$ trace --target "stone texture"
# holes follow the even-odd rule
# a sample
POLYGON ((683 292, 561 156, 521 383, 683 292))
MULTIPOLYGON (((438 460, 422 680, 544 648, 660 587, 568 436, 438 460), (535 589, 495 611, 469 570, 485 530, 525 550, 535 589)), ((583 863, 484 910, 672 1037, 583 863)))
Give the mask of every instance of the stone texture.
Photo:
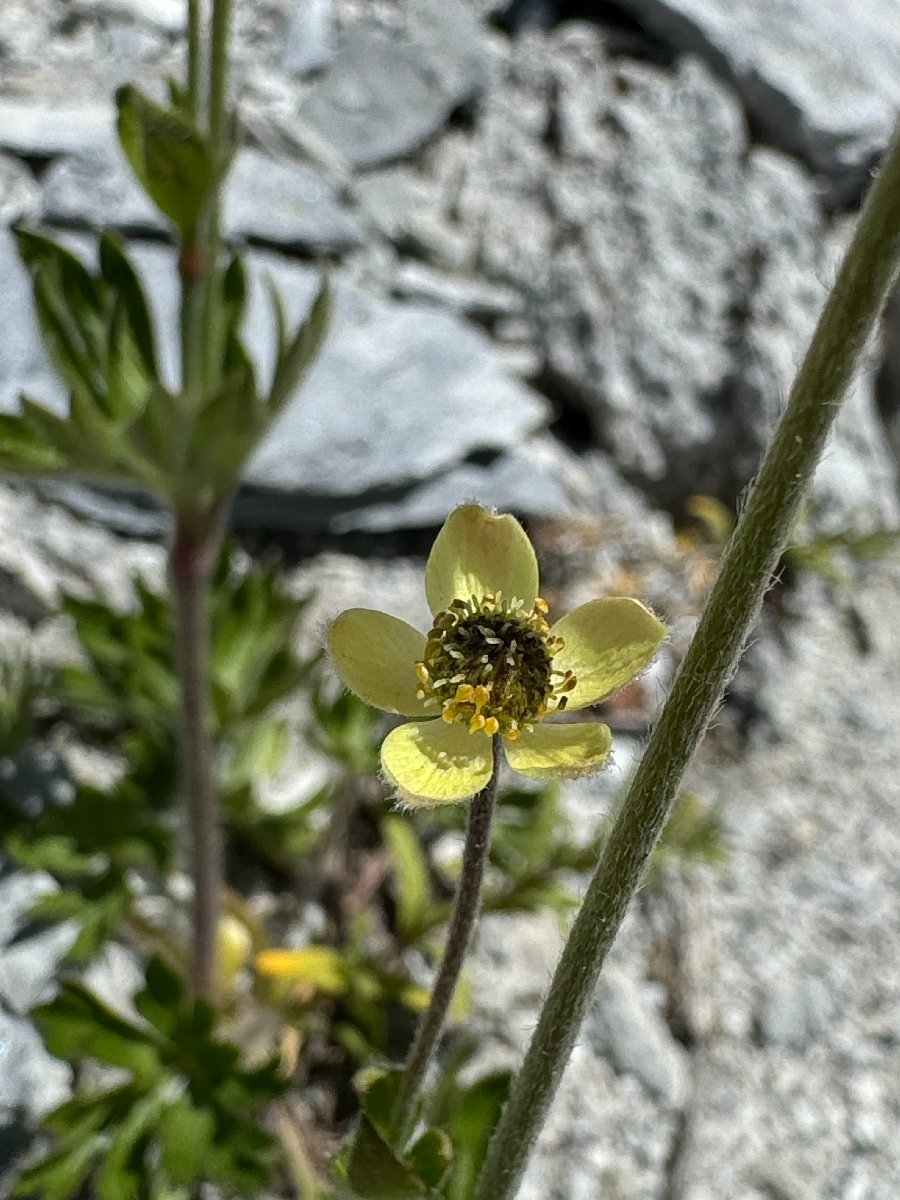
POLYGON ((319 255, 339 255, 358 245, 362 239, 359 226, 340 204, 333 188, 320 173, 300 163, 276 159, 251 148, 244 148, 238 155, 226 189, 223 207, 224 228, 230 236, 273 245, 285 251, 319 255))
POLYGON ((26 1014, 31 1007, 49 998, 60 961, 72 943, 73 931, 64 922, 25 940, 10 944, 29 908, 40 896, 58 889, 49 876, 42 873, 28 874, 12 871, 0 884, 3 918, 0 928, 0 1003, 10 1012, 26 1014))
MULTIPOLYGON (((338 255, 359 244, 361 235, 357 224, 338 202, 334 189, 321 174, 307 166, 245 147, 237 155, 223 197, 223 229, 232 238, 274 245, 292 253, 338 255)), ((47 171, 43 196, 44 219, 63 226, 100 228, 108 224, 126 232, 164 233, 167 223, 140 188, 112 136, 89 150, 62 158, 47 171)))
POLYGON ((332 57, 334 46, 334 18, 331 0, 294 0, 286 32, 282 61, 283 69, 290 74, 301 77, 326 66, 332 57))
POLYGON ((119 148, 111 129, 113 116, 111 111, 107 116, 107 134, 90 146, 60 157, 49 168, 44 179, 42 209, 44 219, 52 224, 77 228, 102 228, 108 225, 128 233, 151 233, 161 236, 168 226, 165 220, 142 190, 119 148))
POLYGON ((340 32, 332 65, 301 106, 301 116, 319 131, 356 167, 368 168, 412 155, 440 131, 450 113, 477 93, 484 81, 484 57, 479 46, 478 25, 461 0, 420 0, 408 6, 410 21, 405 37, 391 37, 372 21, 358 20, 340 32))
MULTIPOLYGON (((626 0, 622 5, 684 55, 668 70, 634 59, 602 29, 571 21, 509 40, 484 30, 494 3, 332 2, 338 38, 331 72, 297 83, 283 43, 289 0, 236 11, 235 75, 269 169, 247 171, 245 210, 234 231, 292 252, 338 254, 339 338, 318 368, 325 404, 301 393, 257 487, 241 495, 272 526, 391 532, 438 522, 454 502, 475 497, 530 513, 575 500, 582 510, 536 526, 546 581, 579 600, 627 587, 672 616, 674 645, 685 644, 698 604, 663 504, 675 507, 688 491, 711 490, 733 500, 753 472, 832 275, 834 240, 810 167, 828 178, 830 206, 849 196, 884 139, 885 113, 897 104, 896 13, 875 3, 820 7, 795 27, 801 4, 759 0, 738 10, 710 0, 626 0), (364 247, 298 237, 309 177, 292 166, 298 152, 323 166, 323 187, 345 221, 344 194, 358 202, 364 247), (521 343, 548 404, 504 376, 495 343, 521 343), (551 410, 581 454, 577 460, 544 431, 551 410), (573 587, 571 559, 552 567, 551 537, 575 552, 581 574, 573 587), (286 217, 275 217, 274 162, 285 172, 286 217), (347 393, 356 425, 334 422, 347 393), (447 116, 462 103, 466 118, 447 129, 447 116), (622 485, 621 465, 641 491, 622 485)), ((888 949, 899 937, 897 577, 872 566, 837 591, 804 577, 767 604, 744 683, 762 720, 742 726, 729 699, 697 763, 689 787, 725 813, 730 860, 723 874, 690 868, 685 960, 706 962, 689 1003, 712 1013, 687 1058, 659 1018, 669 997, 649 964, 654 902, 642 895, 610 957, 608 983, 626 998, 610 1032, 589 1017, 522 1190, 523 1200, 651 1200, 679 1194, 687 1200, 894 1200, 899 1192, 900 978, 888 949)), ((169 5, 93 0, 88 20, 63 21, 57 0, 7 0, 1 30, 0 149, 27 162, 0 161, 2 219, 33 213, 39 183, 48 217, 83 225, 85 211, 58 198, 65 174, 97 197, 89 223, 114 217, 158 238, 161 225, 109 168, 111 82, 137 71, 146 87, 179 70, 178 47, 158 18, 169 5)), ((0 488, 0 621, 5 645, 25 644, 40 664, 72 655, 71 630, 46 616, 61 583, 128 603, 133 573, 163 578, 161 545, 116 538, 95 523, 117 512, 138 537, 159 537, 165 526, 133 497, 89 495, 90 519, 80 520, 24 489, 0 488)), ((544 917, 486 918, 473 964, 471 1027, 490 1034, 484 1060, 509 1064, 525 1046, 560 948, 558 922, 544 917)), ((47 985, 54 949, 40 941, 0 960, 0 1163, 22 1144, 36 1105, 63 1098, 67 1078, 17 1013, 47 985)), ((876 359, 865 366, 817 475, 814 528, 898 522, 893 474, 871 401, 876 359)), ((306 636, 316 646, 320 623, 350 603, 383 607, 427 627, 420 563, 328 558, 305 567, 294 582, 318 589, 306 636)), ((27 282, 6 234, 1 235, 0 403, 10 405, 21 387, 59 404, 34 329, 27 282)), ((582 839, 594 831, 642 748, 639 732, 615 738, 618 766, 566 794, 582 839)), ((272 336, 256 282, 274 274, 299 316, 313 288, 311 272, 254 252, 250 338, 267 364, 272 336)), ((176 311, 171 261, 157 247, 139 252, 161 311, 176 311)), ((889 319, 888 362, 878 387, 881 416, 897 437, 896 348, 889 319)), ((172 382, 177 360, 171 337, 163 357, 172 382)), ((104 976, 110 995, 120 987, 117 968, 104 976)))
MULTIPOLYGON (((245 479, 256 486, 289 490, 298 486, 319 494, 353 496, 373 489, 421 480, 460 461, 474 450, 507 448, 543 424, 547 412, 542 400, 503 373, 484 334, 448 313, 428 306, 390 304, 354 291, 338 289, 335 320, 328 344, 298 399, 287 408, 250 464, 245 479)), ((296 306, 299 278, 295 273, 290 291, 296 306)), ((262 330, 253 343, 264 349, 262 330)))
POLYGON ((391 499, 384 496, 357 497, 352 508, 336 513, 328 527, 336 533, 355 531, 384 532, 391 530, 440 527, 449 511, 465 501, 475 500, 486 506, 532 518, 564 517, 574 512, 573 497, 581 471, 577 461, 549 437, 539 435, 486 462, 462 462, 391 499))
POLYGON ((53 105, 38 97, 25 100, 2 97, 0 101, 0 148, 33 159, 51 159, 60 155, 81 152, 97 144, 109 142, 112 126, 112 114, 110 106, 99 99, 86 103, 53 105))
POLYGON ((80 6, 84 11, 94 13, 106 17, 123 17, 142 22, 171 34, 177 34, 183 32, 186 22, 186 6, 179 0, 80 0, 80 6))
POLYGON ((658 1011, 628 976, 614 969, 608 969, 601 977, 586 1030, 586 1035, 597 1051, 607 1057, 617 1071, 634 1075, 655 1099, 674 1109, 685 1101, 688 1081, 687 1053, 673 1039, 658 1011))
POLYGON ((14 1132, 17 1120, 39 1116, 68 1097, 70 1068, 47 1054, 35 1029, 26 1019, 9 1013, 0 1008, 0 1180, 11 1160, 3 1155, 7 1137, 15 1149, 22 1149, 14 1132))
POLYGON ((10 225, 36 217, 39 210, 39 189, 32 175, 24 165, 14 158, 0 154, 0 225, 10 225))
MULTIPOLYGON (((823 216, 810 178, 783 154, 749 145, 743 114, 733 95, 697 59, 684 59, 672 70, 605 59, 601 34, 586 26, 570 25, 545 38, 523 38, 513 46, 507 78, 486 99, 457 203, 462 224, 477 238, 482 270, 524 292, 544 355, 541 385, 559 404, 587 415, 594 439, 612 454, 625 473, 665 506, 678 506, 689 493, 710 492, 734 503, 757 468, 824 296, 830 272, 823 216)), ((865 449, 844 424, 834 437, 861 487, 843 506, 843 518, 882 506, 887 461, 868 398, 862 400, 865 449), (868 487, 864 463, 873 459, 878 465, 868 487)))
POLYGON ((13 237, 7 230, 0 228, 0 276, 3 280, 3 287, 0 291, 0 322, 4 331, 0 343, 0 412, 15 409, 20 392, 30 393, 57 408, 64 404, 64 391, 48 366, 33 311, 31 286, 27 275, 20 263, 13 237))
POLYGON ((843 182, 849 174, 859 183, 872 160, 887 144, 900 100, 900 22, 894 0, 833 0, 825 6, 810 0, 759 0, 738 6, 726 0, 621 0, 621 7, 679 50, 700 54, 735 87, 763 138, 799 157, 834 181, 843 182))

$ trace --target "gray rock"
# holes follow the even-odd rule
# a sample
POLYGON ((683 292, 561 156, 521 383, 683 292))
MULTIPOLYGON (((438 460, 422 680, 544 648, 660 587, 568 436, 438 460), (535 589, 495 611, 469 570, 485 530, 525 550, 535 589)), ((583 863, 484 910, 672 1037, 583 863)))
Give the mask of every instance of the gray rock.
POLYGON ((34 218, 39 210, 39 188, 30 171, 17 159, 0 154, 0 225, 11 225, 23 220, 34 218))
POLYGON ((410 23, 404 37, 388 36, 371 20, 363 19, 343 30, 338 38, 334 61, 300 108, 301 117, 321 132, 350 163, 359 168, 369 168, 407 157, 418 151, 441 129, 450 113, 478 93, 486 77, 477 21, 460 0, 416 0, 410 7, 410 23))
POLYGON ((80 7, 85 11, 94 12, 107 18, 124 17, 147 24, 171 34, 179 34, 184 30, 186 21, 186 6, 179 0, 80 0, 80 7))
MULTIPOLYGON (((70 1068, 47 1053, 35 1029, 26 1019, 11 1014, 0 1008, 0 1138, 5 1129, 12 1126, 18 1116, 36 1117, 41 1115, 67 1098, 70 1086, 70 1068)), ((0 1157, 0 1172, 9 1162, 0 1157)))
MULTIPOLYGON (((361 237, 357 224, 343 209, 326 179, 312 168, 283 158, 277 159, 251 148, 240 150, 226 184, 223 201, 223 225, 226 236, 274 245, 287 250, 326 255, 339 254, 359 244, 361 237)), ((48 170, 44 185, 43 208, 45 219, 52 223, 80 227, 100 227, 111 225, 126 232, 164 232, 167 223, 143 192, 113 138, 87 151, 63 158, 48 170)))
POLYGON ((354 190, 366 215, 374 228, 403 252, 452 271, 470 272, 473 266, 474 246, 468 231, 450 219, 442 188, 438 182, 406 165, 398 165, 360 175, 354 183, 354 190))
POLYGON ((858 375, 843 403, 815 474, 812 487, 812 507, 808 524, 810 532, 863 534, 874 528, 897 528, 900 524, 900 504, 896 458, 892 457, 887 434, 879 422, 873 396, 873 372, 865 367, 858 375))
POLYGON ((859 182, 873 159, 887 144, 900 100, 900 23, 894 0, 835 0, 824 6, 812 0, 756 0, 751 4, 736 5, 726 0, 622 0, 621 7, 678 49, 701 54, 715 70, 733 82, 762 137, 803 159, 814 169, 841 183, 849 174, 859 182))
MULTIPOLYGON (((112 134, 109 130, 104 138, 99 138, 91 145, 61 157, 49 167, 43 181, 43 217, 48 223, 70 227, 104 228, 108 226, 127 232, 163 234, 167 227, 165 220, 141 188, 112 134)), ((107 119, 112 124, 111 112, 107 119)))
MULTIPOLYGON (((459 462, 475 450, 496 450, 513 446, 544 423, 548 412, 543 400, 504 373, 486 335, 450 313, 425 305, 404 305, 378 300, 361 292, 339 286, 334 322, 329 341, 298 398, 288 406, 251 462, 244 478, 255 486, 287 491, 297 488, 330 496, 355 496, 377 487, 395 487, 424 479, 459 462)), ((285 288, 298 300, 301 287, 311 288, 312 273, 281 273, 285 288)), ((253 315, 250 343, 266 351, 271 344, 271 331, 253 315)))
MULTIPOLYGON (((797 166, 775 151, 749 146, 742 112, 735 98, 697 59, 682 60, 673 72, 634 63, 604 61, 601 35, 587 27, 571 26, 549 38, 516 44, 509 83, 488 94, 458 206, 462 222, 477 232, 484 271, 524 291, 545 357, 543 384, 558 403, 587 415, 595 438, 631 479, 669 507, 693 492, 709 492, 735 501, 756 470, 824 297, 825 226, 812 182, 797 166), (549 126, 554 145, 543 146, 549 126)), ((865 498, 871 508, 883 486, 883 470, 865 498)))
MULTIPOLYGON (((377 488, 398 488, 443 472, 475 451, 498 451, 514 446, 545 423, 548 407, 540 397, 505 375, 486 335, 450 313, 425 305, 404 305, 379 299, 337 281, 334 321, 325 348, 296 399, 290 402, 249 465, 244 480, 253 487, 288 493, 296 490, 327 497, 354 497, 377 488)), ((262 379, 269 375, 274 354, 274 330, 264 280, 271 279, 281 291, 291 319, 304 315, 316 285, 316 272, 269 255, 252 253, 247 258, 252 291, 244 337, 258 359, 262 379)), ((167 375, 175 376, 177 359, 173 323, 176 306, 176 281, 169 253, 149 247, 136 247, 135 253, 154 303, 159 328, 166 332, 163 358, 167 375)))
POLYGON ((333 188, 321 174, 308 166, 283 159, 275 159, 250 147, 239 152, 226 186, 223 208, 223 222, 227 234, 280 247, 285 250, 320 255, 339 255, 361 243, 361 234, 358 224, 340 205, 333 188))
POLYGON ((354 507, 335 516, 330 523, 330 529, 337 533, 354 531, 381 532, 397 529, 438 527, 453 508, 469 500, 526 517, 559 517, 570 515, 573 510, 571 491, 566 485, 566 472, 578 471, 578 461, 550 438, 539 435, 483 464, 475 462, 462 463, 413 487, 396 500, 380 500, 376 497, 366 504, 366 497, 359 497, 354 507))
POLYGON ((290 74, 302 77, 327 65, 333 55, 333 13, 331 0, 294 0, 293 8, 288 23, 282 60, 282 68, 290 74))
POLYGON ((828 1024, 828 997, 817 978, 809 975, 790 976, 783 975, 771 981, 766 989, 758 1015, 758 1032, 763 1045, 774 1046, 802 1053, 822 1035, 828 1024))
POLYGON ((0 321, 3 331, 0 341, 0 411, 10 411, 15 408, 21 391, 33 394, 57 407, 64 403, 64 390, 48 366, 33 310, 32 291, 28 276, 19 259, 14 240, 9 232, 0 227, 0 277, 4 280, 0 295, 0 321))
POLYGON ((56 925, 35 936, 14 944, 10 942, 31 905, 43 895, 57 890, 56 885, 47 874, 15 871, 0 880, 0 946, 0 1002, 13 1012, 24 1013, 41 1000, 48 998, 48 991, 60 961, 72 943, 74 931, 66 924, 56 925))
POLYGON ((391 291, 394 296, 400 299, 441 305, 461 315, 483 324, 491 324, 499 318, 521 315, 524 311, 524 299, 518 291, 510 287, 441 272, 423 263, 408 258, 399 264, 393 276, 391 291))
POLYGON ((37 98, 30 100, 13 100, 2 98, 0 102, 0 148, 27 158, 38 159, 51 159, 62 155, 80 152, 99 143, 109 143, 112 134, 113 116, 109 104, 94 101, 70 106, 49 104, 37 98))
POLYGON ((586 1028, 586 1035, 598 1051, 606 1056, 617 1071, 634 1075, 647 1089, 653 1097, 670 1107, 678 1107, 685 1101, 688 1088, 688 1060, 686 1052, 672 1037, 658 1011, 629 977, 614 967, 608 967, 601 975, 586 1028))

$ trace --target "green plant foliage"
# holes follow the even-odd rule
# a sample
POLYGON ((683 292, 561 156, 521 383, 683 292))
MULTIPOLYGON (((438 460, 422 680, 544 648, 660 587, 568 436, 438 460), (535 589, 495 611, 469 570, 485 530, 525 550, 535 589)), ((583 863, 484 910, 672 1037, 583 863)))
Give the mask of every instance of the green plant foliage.
POLYGON ((148 964, 145 987, 134 1000, 141 1024, 118 1015, 79 983, 64 982, 56 999, 32 1012, 49 1050, 63 1059, 94 1062, 117 1069, 116 1083, 72 1098, 48 1114, 45 1124, 55 1141, 48 1153, 25 1168, 13 1188, 14 1196, 61 1200, 79 1196, 87 1186, 98 1200, 162 1200, 180 1188, 189 1191, 204 1180, 249 1193, 270 1183, 275 1169, 275 1145, 258 1119, 267 1104, 282 1094, 286 1085, 275 1061, 250 1070, 242 1065, 239 1048, 217 1037, 214 1012, 206 1002, 189 1000, 180 977, 158 957, 148 964))
MULTIPOLYGON (((212 584, 211 621, 211 667, 215 736, 228 743, 223 749, 223 771, 235 791, 247 791, 253 778, 278 770, 285 748, 285 727, 271 716, 272 707, 293 694, 309 677, 313 662, 300 660, 291 647, 295 626, 308 601, 292 597, 281 587, 275 566, 253 566, 244 571, 235 569, 228 550, 221 555, 212 584)), ((95 739, 106 730, 119 740, 124 728, 129 745, 136 739, 165 744, 165 753, 172 757, 179 691, 174 659, 174 617, 170 599, 137 581, 134 608, 117 613, 101 601, 63 595, 63 610, 72 617, 86 663, 59 670, 52 692, 68 716, 95 739)))
POLYGON ((896 552, 900 544, 900 529, 880 528, 865 534, 858 534, 848 531, 819 535, 807 540, 799 540, 790 544, 785 551, 785 560, 793 566, 815 572, 830 582, 840 585, 847 585, 850 581, 842 560, 858 563, 883 559, 896 552))
MULTIPOLYGON (((112 749, 123 762, 123 775, 111 791, 76 785, 67 774, 46 774, 36 781, 38 804, 25 805, 16 797, 15 782, 0 781, 0 843, 15 862, 51 873, 60 890, 35 902, 16 938, 24 940, 56 921, 74 921, 76 934, 68 955, 74 961, 86 961, 119 932, 132 911, 136 872, 157 889, 163 888, 172 860, 178 690, 173 651, 173 619, 169 599, 138 581, 134 608, 118 613, 100 601, 65 595, 62 606, 74 622, 85 665, 61 668, 52 679, 38 680, 25 664, 6 664, 0 671, 0 742, 8 755, 17 751, 33 725, 32 710, 39 697, 54 702, 85 744, 112 749)), ((255 788, 282 765, 287 736, 286 722, 271 715, 271 706, 292 695, 308 679, 313 663, 301 661, 291 648, 294 626, 306 603, 286 594, 272 565, 236 570, 224 552, 215 576, 212 603, 214 701, 222 793, 229 827, 268 861, 290 873, 319 840, 322 823, 313 818, 330 801, 330 790, 321 789, 288 814, 272 816, 256 804, 255 788)))
POLYGON ((4 415, 0 427, 0 464, 7 470, 34 473, 65 473, 131 481, 156 491, 165 491, 165 481, 158 464, 141 454, 129 436, 130 428, 164 391, 158 380, 153 331, 148 305, 134 269, 117 239, 106 233, 99 243, 99 270, 93 273, 70 251, 36 232, 22 229, 15 231, 20 255, 31 276, 37 317, 51 361, 70 392, 69 416, 62 417, 24 397, 19 415, 4 415))
POLYGON ((432 928, 441 915, 432 911, 432 889, 427 858, 414 826, 404 817, 386 815, 381 822, 381 833, 391 853, 394 867, 396 911, 396 929, 400 938, 407 944, 412 942, 432 928))
POLYGON ((346 689, 335 691, 332 681, 321 674, 312 682, 311 701, 315 720, 311 730, 311 739, 317 748, 341 764, 351 773, 377 774, 379 767, 380 732, 383 720, 379 712, 346 689))
POLYGON ((566 872, 590 869, 596 855, 596 849, 579 847, 574 841, 570 822, 562 807, 559 787, 549 786, 535 791, 514 788, 501 793, 491 847, 490 861, 499 871, 500 884, 486 887, 484 905, 487 911, 538 911, 548 908, 564 916, 576 903, 560 876, 566 872))
POLYGON ((681 867, 700 862, 720 868, 727 862, 728 852, 724 836, 724 824, 721 807, 707 808, 695 794, 683 791, 678 797, 648 865, 645 882, 651 889, 663 886, 663 869, 671 865, 681 867))
POLYGON ((41 680, 29 661, 22 659, 0 660, 0 758, 11 757, 20 750, 34 730, 33 709, 41 688, 41 680))
POLYGON ((427 1103, 426 1118, 432 1124, 446 1130, 452 1144, 452 1156, 449 1169, 440 1191, 444 1200, 470 1200, 473 1192, 491 1133, 496 1125, 508 1094, 512 1076, 512 1071, 495 1071, 468 1081, 461 1078, 463 1071, 468 1069, 478 1049, 477 1041, 469 1037, 459 1040, 445 1061, 439 1078, 427 1103))
POLYGON ((451 1158, 451 1144, 445 1132, 433 1127, 424 1130, 407 1149, 397 1145, 391 1132, 392 1117, 401 1072, 392 1069, 368 1068, 358 1073, 354 1083, 362 1106, 358 1125, 338 1162, 338 1170, 351 1190, 343 1192, 345 1197, 360 1196, 372 1200, 439 1200, 438 1188, 447 1173, 451 1158))
POLYGON ((215 360, 222 365, 214 389, 194 406, 186 436, 180 444, 175 487, 168 493, 177 512, 212 511, 231 495, 242 466, 301 382, 318 354, 331 320, 332 296, 327 277, 323 276, 309 314, 290 335, 285 331, 280 309, 276 309, 278 339, 272 384, 267 393, 260 390, 252 361, 240 336, 247 293, 244 266, 236 257, 222 275, 216 332, 221 344, 215 360))
POLYGON ((418 1012, 427 1004, 428 994, 426 989, 412 982, 408 969, 393 955, 387 962, 384 953, 374 952, 372 946, 373 913, 363 910, 350 922, 339 951, 345 983, 345 989, 331 1029, 331 1037, 359 1063, 383 1058, 388 1045, 390 1011, 398 1006, 418 1012))
MULTIPOLYGON (((281 308, 275 305, 278 345, 271 389, 260 394, 253 365, 240 334, 248 294, 243 263, 235 257, 218 280, 215 331, 221 342, 215 360, 222 365, 208 395, 185 397, 168 390, 160 381, 152 317, 138 274, 117 238, 107 233, 99 241, 98 270, 92 271, 71 251, 34 231, 18 229, 19 252, 31 276, 38 319, 50 358, 69 391, 69 413, 64 417, 23 396, 19 415, 0 414, 0 468, 16 472, 85 476, 137 485, 161 497, 199 530, 207 529, 228 503, 243 464, 301 381, 320 349, 329 324, 332 303, 328 279, 324 278, 307 318, 289 335, 281 308)), ((169 176, 170 163, 154 140, 172 138, 191 161, 190 170, 200 170, 196 141, 177 110, 161 110, 129 87, 120 91, 120 124, 127 126, 126 150, 142 169, 154 174, 159 164, 168 164, 159 181, 175 222, 194 220, 195 191, 190 174, 169 176), (174 194, 182 188, 193 198, 189 207, 174 194)))
POLYGON ((185 238, 190 239, 197 227, 214 181, 213 158, 206 140, 181 107, 158 105, 132 85, 125 85, 117 90, 118 134, 122 148, 140 184, 162 213, 173 222, 185 238))
POLYGON ((134 870, 159 877, 169 869, 172 851, 172 833, 147 804, 143 795, 126 780, 110 792, 80 786, 69 803, 54 803, 48 797, 39 813, 24 821, 7 795, 0 789, 0 827, 6 852, 22 866, 51 873, 61 890, 41 897, 32 905, 16 940, 25 940, 49 923, 72 921, 78 930, 67 956, 80 962, 90 959, 107 940, 116 936, 130 913, 134 897, 134 870))

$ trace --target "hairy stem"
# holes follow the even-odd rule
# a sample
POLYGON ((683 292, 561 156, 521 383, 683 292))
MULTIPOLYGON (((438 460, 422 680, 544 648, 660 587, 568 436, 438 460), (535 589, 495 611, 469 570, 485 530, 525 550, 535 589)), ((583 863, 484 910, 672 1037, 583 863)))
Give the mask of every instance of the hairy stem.
POLYGON ((720 572, 675 683, 607 842, 559 963, 536 1030, 487 1153, 474 1200, 510 1200, 516 1194, 526 1163, 568 1060, 602 966, 667 817, 686 768, 735 669, 746 639, 755 622, 766 590, 848 384, 900 265, 900 131, 898 127, 819 322, 756 482, 724 556, 720 572))
POLYGON ((209 687, 209 582, 215 557, 215 539, 198 537, 177 520, 169 558, 170 573, 175 612, 177 661, 181 688, 180 734, 183 790, 188 807, 194 892, 191 978, 196 996, 210 1000, 214 999, 217 967, 217 929, 222 886, 222 853, 213 774, 209 687))
POLYGON ((501 737, 495 735, 492 739, 493 770, 490 782, 471 800, 460 876, 443 956, 427 1008, 420 1021, 407 1061, 395 1104, 393 1126, 397 1136, 401 1137, 408 1119, 410 1106, 418 1091, 443 1028, 479 911, 483 879, 489 851, 491 827, 502 755, 501 737))

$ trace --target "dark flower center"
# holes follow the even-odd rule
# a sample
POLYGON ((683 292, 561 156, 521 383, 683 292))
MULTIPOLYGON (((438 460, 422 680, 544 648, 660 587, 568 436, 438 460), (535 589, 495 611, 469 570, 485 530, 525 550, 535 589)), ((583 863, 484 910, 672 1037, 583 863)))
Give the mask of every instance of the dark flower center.
POLYGON ((526 610, 515 601, 506 605, 499 593, 490 593, 479 600, 454 600, 449 609, 438 614, 428 635, 423 660, 415 665, 419 686, 417 694, 426 704, 440 704, 444 721, 466 723, 470 731, 516 739, 522 726, 531 730, 534 722, 565 707, 567 695, 576 684, 573 673, 554 670, 552 658, 564 646, 561 638, 551 636, 546 603, 538 597, 532 610, 526 610))

